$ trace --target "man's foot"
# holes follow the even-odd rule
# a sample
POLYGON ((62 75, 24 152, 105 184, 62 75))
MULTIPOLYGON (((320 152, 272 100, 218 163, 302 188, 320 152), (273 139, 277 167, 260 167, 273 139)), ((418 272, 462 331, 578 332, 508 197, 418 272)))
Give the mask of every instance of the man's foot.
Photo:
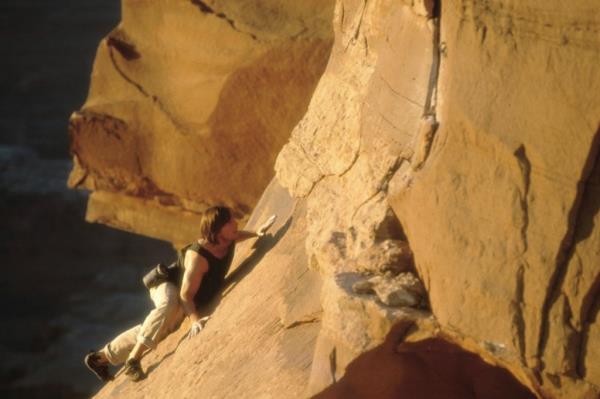
POLYGON ((131 358, 126 361, 125 366, 125 374, 131 381, 136 382, 141 380, 145 378, 146 376, 141 367, 140 360, 131 358))
POLYGON ((109 373, 108 364, 100 360, 100 356, 94 351, 90 351, 84 358, 84 363, 88 369, 92 371, 100 380, 105 382, 113 380, 113 376, 109 373))

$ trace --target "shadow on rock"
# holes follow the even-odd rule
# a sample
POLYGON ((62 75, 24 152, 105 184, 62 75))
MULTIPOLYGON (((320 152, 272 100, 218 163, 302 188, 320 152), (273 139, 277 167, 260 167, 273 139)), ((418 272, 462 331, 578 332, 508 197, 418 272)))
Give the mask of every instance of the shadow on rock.
POLYGON ((315 399, 357 399, 361 398, 396 399, 406 398, 415 399, 464 399, 468 398, 503 399, 534 399, 534 395, 505 369, 487 364, 478 355, 468 352, 457 346, 439 338, 432 338, 416 342, 404 342, 399 344, 405 334, 412 326, 412 322, 403 322, 396 325, 388 335, 385 342, 378 347, 363 354, 349 364, 344 375, 340 380, 312 398, 315 399))
POLYGON ((293 219, 291 216, 284 225, 282 225, 274 235, 268 234, 258 239, 252 248, 253 250, 251 254, 232 272, 227 277, 222 292, 221 296, 207 306, 206 310, 207 314, 212 314, 223 298, 227 296, 230 291, 246 276, 250 273, 263 258, 283 237, 290 228, 293 219))

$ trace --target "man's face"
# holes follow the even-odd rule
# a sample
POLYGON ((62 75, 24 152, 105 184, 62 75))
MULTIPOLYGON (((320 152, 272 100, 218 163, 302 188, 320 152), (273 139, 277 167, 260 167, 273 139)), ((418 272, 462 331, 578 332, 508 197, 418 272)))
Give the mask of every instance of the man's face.
POLYGON ((232 241, 236 239, 238 230, 237 221, 232 217, 221 229, 219 232, 218 236, 223 239, 227 241, 232 241))

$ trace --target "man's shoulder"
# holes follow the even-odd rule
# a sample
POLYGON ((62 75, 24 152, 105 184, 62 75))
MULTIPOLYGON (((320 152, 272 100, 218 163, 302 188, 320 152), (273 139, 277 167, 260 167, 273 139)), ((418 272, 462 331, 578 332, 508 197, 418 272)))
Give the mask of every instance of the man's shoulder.
POLYGON ((209 266, 208 264, 208 260, 203 256, 197 252, 189 250, 185 254, 184 268, 191 271, 200 269, 205 272, 208 271, 209 266))
POLYGON ((201 243, 199 242, 195 242, 183 248, 183 253, 184 251, 185 258, 196 259, 201 259, 206 260, 206 257, 203 252, 205 251, 201 243))
POLYGON ((198 240, 198 241, 193 242, 183 247, 181 250, 184 254, 188 254, 186 253, 191 252, 198 254, 202 254, 202 253, 204 249, 205 251, 204 246, 206 242, 202 240, 198 240))

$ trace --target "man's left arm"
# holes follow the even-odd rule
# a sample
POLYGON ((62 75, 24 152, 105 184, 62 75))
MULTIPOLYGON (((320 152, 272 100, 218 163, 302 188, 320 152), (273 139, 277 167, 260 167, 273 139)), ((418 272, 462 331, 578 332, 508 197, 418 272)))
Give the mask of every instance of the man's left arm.
POLYGON ((251 231, 247 231, 243 230, 239 231, 235 240, 236 242, 240 242, 251 238, 264 236, 268 230, 274 223, 276 220, 276 215, 273 215, 267 219, 255 232, 251 231))
POLYGON ((242 231, 238 231, 237 236, 235 240, 235 242, 240 242, 251 238, 258 237, 258 233, 257 232, 241 230, 242 231))

